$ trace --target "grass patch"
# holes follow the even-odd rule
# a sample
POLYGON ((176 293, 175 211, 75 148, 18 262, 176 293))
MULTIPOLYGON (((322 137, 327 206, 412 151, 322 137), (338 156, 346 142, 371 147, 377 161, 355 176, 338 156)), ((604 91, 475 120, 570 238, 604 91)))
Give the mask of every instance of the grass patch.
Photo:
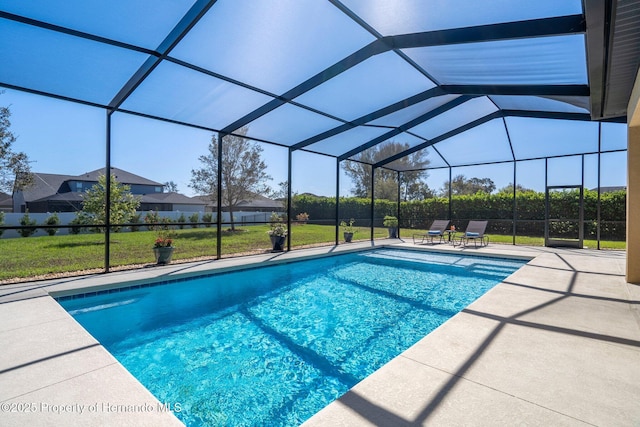
MULTIPOLYGON (((104 266, 105 252, 105 243, 102 234, 81 234, 77 235, 42 236, 25 238, 0 239, 0 280, 23 279, 55 274, 67 274, 80 271, 102 270, 104 266)), ((137 266, 151 264, 155 262, 152 247, 157 233, 151 231, 139 231, 123 233, 112 233, 110 245, 110 263, 112 267, 125 266, 137 266)), ((216 256, 217 233, 215 228, 189 229, 175 230, 175 249, 173 257, 175 261, 216 256)), ((271 244, 267 233, 269 225, 243 226, 235 231, 223 230, 222 235, 222 256, 230 256, 235 254, 267 252, 271 250, 271 244)), ((306 224, 293 226, 291 232, 292 248, 324 244, 329 245, 335 243, 335 226, 306 224)), ((542 246, 545 239, 538 237, 517 236, 516 241, 518 245, 542 246)), ((513 244, 512 236, 490 234, 490 243, 513 244)), ((353 241, 368 240, 370 236, 370 229, 366 227, 358 227, 353 241)), ((601 241, 601 249, 625 249, 625 242, 601 241)), ((415 230, 401 229, 401 236, 409 242, 413 233, 425 233, 427 230, 415 230)), ((374 238, 387 238, 387 228, 374 228, 374 238)), ((596 242, 592 240, 585 240, 585 246, 596 248, 596 242)), ((342 230, 339 230, 339 241, 343 242, 342 230)))

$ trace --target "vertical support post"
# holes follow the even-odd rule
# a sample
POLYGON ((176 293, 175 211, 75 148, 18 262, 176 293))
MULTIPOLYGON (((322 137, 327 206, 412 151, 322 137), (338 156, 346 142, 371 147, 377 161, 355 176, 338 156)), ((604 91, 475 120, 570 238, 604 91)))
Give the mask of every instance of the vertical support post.
POLYGON ((222 169, 223 143, 225 134, 218 132, 217 169, 217 216, 216 227, 217 231, 216 250, 216 259, 221 259, 222 245, 221 246, 222 232, 222 169))
POLYGON ((339 243, 339 225, 340 221, 339 216, 340 191, 340 159, 336 158, 336 197, 335 220, 335 245, 337 246, 339 243))
POLYGON ((449 166, 449 178, 448 199, 448 209, 449 211, 448 216, 450 221, 452 221, 453 220, 452 215, 452 168, 453 167, 449 166))
POLYGON ((584 238, 584 193, 585 171, 585 155, 582 153, 581 158, 582 165, 581 166, 581 182, 579 196, 579 220, 578 218, 579 224, 579 240, 581 243, 581 248, 585 245, 583 244, 584 238))
POLYGON ((603 123, 599 122, 598 135, 598 146, 597 169, 597 203, 596 207, 597 211, 596 226, 596 231, 597 249, 600 250, 601 238, 601 151, 602 129, 602 124, 603 123))
POLYGON ((502 117, 504 127, 511 152, 512 156, 513 164, 513 216, 512 239, 512 244, 515 245, 516 244, 517 212, 517 194, 516 190, 517 186, 516 179, 516 159, 515 154, 508 127, 506 123, 506 118, 502 117))
POLYGON ((516 167, 517 163, 514 159, 513 164, 513 227, 512 231, 513 233, 512 240, 512 244, 516 246, 517 223, 517 181, 516 183, 517 175, 517 171, 516 167))
POLYGON ((291 251, 291 230, 292 204, 292 150, 290 147, 288 150, 288 164, 287 187, 287 243, 287 251, 291 251))
POLYGON ((397 237, 400 238, 400 223, 401 195, 401 172, 397 170, 397 179, 398 183, 397 196, 397 203, 396 216, 398 219, 397 237))
POLYGON ((372 164, 371 177, 371 195, 370 216, 371 220, 370 227, 370 240, 373 241, 374 239, 374 230, 375 208, 375 195, 374 197, 375 189, 375 169, 372 164))
POLYGON ((548 177, 548 158, 545 158, 545 214, 544 225, 545 247, 549 237, 549 228, 548 219, 550 206, 549 205, 549 200, 548 177))
POLYGON ((114 110, 106 110, 106 132, 105 171, 106 182, 105 191, 105 232, 104 236, 105 240, 104 268, 104 272, 108 274, 110 267, 110 237, 111 215, 111 125, 112 127, 111 117, 114 110))

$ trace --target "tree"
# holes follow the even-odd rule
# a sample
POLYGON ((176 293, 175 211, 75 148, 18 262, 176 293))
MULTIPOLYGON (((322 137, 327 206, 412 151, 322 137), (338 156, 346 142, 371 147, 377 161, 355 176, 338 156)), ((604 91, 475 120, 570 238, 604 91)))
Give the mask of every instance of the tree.
MULTIPOLYGON (((508 185, 498 190, 498 193, 502 193, 513 194, 513 183, 509 183, 508 185)), ((534 190, 524 187, 520 184, 516 184, 516 191, 519 192, 530 192, 534 191, 534 190)))
MULTIPOLYGON (((136 213, 136 211, 140 205, 140 199, 132 194, 129 186, 120 183, 116 181, 115 175, 110 174, 110 219, 112 224, 120 224, 127 223, 136 213)), ((82 215, 87 221, 87 223, 98 224, 104 224, 106 221, 106 188, 107 180, 106 175, 101 175, 98 179, 98 183, 92 186, 83 196, 83 206, 82 215)), ((114 227, 115 232, 119 230, 119 227, 114 227)))
POLYGON ((11 123, 9 119, 11 115, 9 107, 0 107, 0 191, 4 191, 10 194, 15 190, 23 189, 29 186, 33 183, 33 176, 30 170, 27 154, 21 152, 14 152, 12 146, 16 139, 15 135, 10 130, 11 123))
POLYGON ((173 181, 168 181, 163 184, 164 186, 164 190, 167 192, 173 192, 177 193, 178 192, 178 188, 177 184, 173 181))
MULTIPOLYGON (((270 190, 268 197, 272 199, 282 201, 285 214, 285 216, 289 209, 288 186, 288 181, 283 181, 278 184, 278 188, 275 190, 270 190)), ((292 192, 292 200, 297 194, 296 192, 292 192)))
POLYGON ((436 196, 435 192, 431 189, 428 186, 425 182, 421 181, 416 182, 412 183, 407 186, 407 196, 405 201, 410 200, 424 200, 432 198, 436 196))
MULTIPOLYGON (((484 193, 492 193, 496 188, 495 183, 489 178, 476 178, 476 177, 467 179, 464 175, 458 175, 453 178, 451 186, 451 191, 453 195, 471 195, 479 192, 484 193)), ((441 195, 446 197, 449 193, 449 183, 447 180, 444 184, 441 190, 441 195)))
POLYGON ((242 136, 248 131, 248 127, 242 127, 236 134, 224 136, 222 146, 222 158, 218 159, 218 139, 215 133, 212 137, 207 154, 199 157, 202 167, 191 171, 192 175, 189 186, 197 192, 210 198, 216 204, 218 195, 217 174, 218 165, 220 165, 222 176, 221 184, 223 205, 227 206, 231 219, 231 229, 235 230, 233 214, 239 203, 245 200, 251 200, 255 194, 266 194, 269 190, 265 182, 272 178, 265 172, 266 165, 261 156, 262 148, 256 143, 242 136))
MULTIPOLYGON (((352 161, 345 162, 343 167, 347 175, 352 179, 354 186, 352 192, 356 197, 371 198, 371 175, 372 169, 371 165, 408 149, 410 145, 403 143, 390 141, 385 143, 379 144, 354 156, 352 161)), ((422 198, 429 188, 423 181, 428 175, 426 171, 422 170, 428 166, 430 162, 426 157, 426 151, 418 151, 393 162, 394 168, 409 171, 400 173, 400 186, 401 198, 406 201, 422 198)), ((375 196, 380 199, 398 201, 398 172, 378 167, 375 174, 375 196)))

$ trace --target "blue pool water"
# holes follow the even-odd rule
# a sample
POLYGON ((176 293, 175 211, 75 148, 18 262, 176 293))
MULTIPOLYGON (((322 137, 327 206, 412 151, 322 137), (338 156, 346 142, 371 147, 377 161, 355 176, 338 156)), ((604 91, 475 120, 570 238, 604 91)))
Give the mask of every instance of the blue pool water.
POLYGON ((391 249, 379 249, 369 251, 213 275, 154 286, 148 286, 93 296, 59 299, 60 303, 142 383, 162 402, 180 408, 176 414, 187 426, 291 426, 300 424, 357 383, 436 328, 523 265, 524 261, 485 258, 391 249))

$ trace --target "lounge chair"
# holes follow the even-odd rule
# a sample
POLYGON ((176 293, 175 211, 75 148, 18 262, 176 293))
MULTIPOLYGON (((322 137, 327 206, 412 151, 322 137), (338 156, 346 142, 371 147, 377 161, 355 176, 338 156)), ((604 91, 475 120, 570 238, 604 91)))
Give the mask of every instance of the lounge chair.
POLYGON ((487 246, 489 242, 489 236, 485 235, 485 231, 488 223, 488 221, 482 221, 470 220, 465 231, 465 232, 461 234, 459 242, 459 246, 463 244, 467 246, 471 240, 474 242, 474 247, 477 247, 478 240, 482 246, 487 246))
POLYGON ((434 238, 439 238, 441 244, 444 240, 445 232, 450 221, 448 220, 434 220, 429 229, 426 233, 416 234, 413 235, 413 241, 416 245, 416 237, 421 238, 421 241, 418 243, 424 243, 425 240, 428 240, 432 245, 434 242, 434 238))

